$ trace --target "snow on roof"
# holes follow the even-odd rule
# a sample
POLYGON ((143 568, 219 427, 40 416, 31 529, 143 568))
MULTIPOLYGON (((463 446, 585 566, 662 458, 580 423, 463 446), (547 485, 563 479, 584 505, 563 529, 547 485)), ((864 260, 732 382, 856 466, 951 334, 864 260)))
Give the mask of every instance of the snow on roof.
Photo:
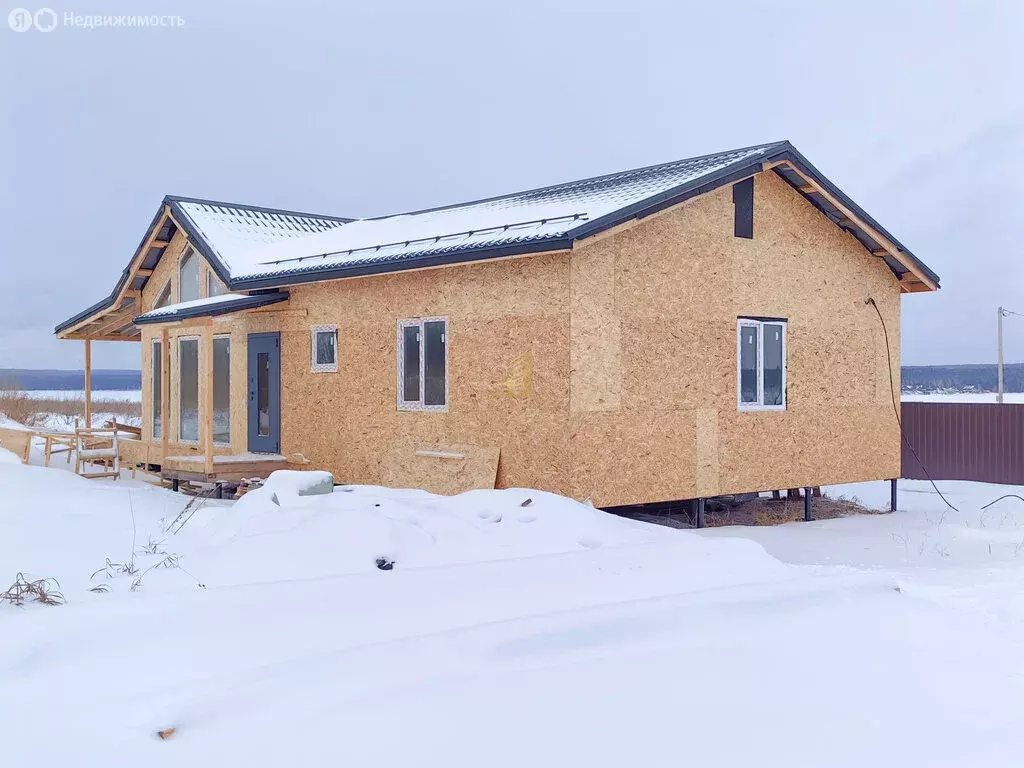
POLYGON ((175 197, 176 207, 188 218, 188 222, 214 251, 231 273, 248 263, 247 254, 273 243, 305 238, 310 235, 343 226, 349 219, 257 207, 175 197))
POLYGON ((267 305, 287 300, 289 294, 278 292, 258 294, 236 294, 230 293, 178 303, 154 309, 133 319, 134 324, 156 323, 189 318, 214 316, 267 305))
POLYGON ((465 204, 379 218, 361 220, 298 237, 278 238, 271 244, 239 250, 231 262, 232 279, 248 279, 323 270, 362 264, 401 261, 413 257, 563 238, 585 224, 714 173, 739 162, 754 158, 779 145, 773 143, 607 175, 465 204))

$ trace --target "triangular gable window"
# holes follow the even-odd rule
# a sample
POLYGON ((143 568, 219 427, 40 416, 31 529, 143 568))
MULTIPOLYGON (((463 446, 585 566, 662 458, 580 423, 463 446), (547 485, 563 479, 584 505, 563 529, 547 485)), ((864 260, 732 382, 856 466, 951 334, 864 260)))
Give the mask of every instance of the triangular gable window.
POLYGON ((164 288, 159 295, 154 305, 153 309, 158 309, 169 305, 171 301, 171 282, 169 279, 164 288))

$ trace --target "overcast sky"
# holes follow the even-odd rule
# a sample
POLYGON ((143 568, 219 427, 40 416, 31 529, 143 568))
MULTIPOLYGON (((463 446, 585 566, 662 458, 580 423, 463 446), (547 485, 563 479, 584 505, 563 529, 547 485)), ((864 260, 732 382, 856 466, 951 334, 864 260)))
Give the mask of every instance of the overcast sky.
MULTIPOLYGON (((49 2, 57 16, 154 13, 181 16, 184 27, 31 30, 17 34, 5 22, 14 4, 4 0, 0 31, 0 367, 80 368, 83 344, 54 339, 53 325, 109 294, 166 193, 350 216, 370 216, 459 201, 788 137, 817 167, 942 276, 942 292, 903 298, 903 362, 909 364, 994 361, 996 305, 1024 312, 1024 248, 1017 230, 1024 224, 1023 4, 1019 2, 711 2, 464 3, 222 2, 194 0, 49 2)), ((138 343, 96 344, 96 367, 138 367, 138 343)), ((1024 317, 1007 320, 1007 360, 1024 361, 1024 317)))

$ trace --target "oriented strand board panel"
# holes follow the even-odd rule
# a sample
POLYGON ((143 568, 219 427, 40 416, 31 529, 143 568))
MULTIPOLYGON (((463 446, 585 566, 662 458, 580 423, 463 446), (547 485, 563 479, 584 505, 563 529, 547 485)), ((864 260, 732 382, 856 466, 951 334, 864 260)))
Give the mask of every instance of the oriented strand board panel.
MULTIPOLYGON (((900 286, 883 262, 826 219, 774 173, 755 175, 754 239, 734 238, 731 188, 727 186, 560 253, 295 286, 284 308, 216 321, 216 332, 230 334, 232 347, 232 425, 231 452, 246 451, 246 342, 248 333, 276 331, 282 335, 282 454, 302 454, 313 467, 331 470, 338 482, 381 484, 395 472, 394 452, 410 446, 487 446, 497 451, 496 487, 533 487, 587 499, 602 506, 894 477, 900 472, 899 434, 892 408, 883 334, 866 296, 875 298, 889 328, 893 387, 899 388, 900 286), (737 411, 736 321, 738 316, 773 316, 787 318, 788 409, 782 413, 737 411), (397 320, 439 316, 448 317, 449 402, 446 412, 409 412, 397 409, 397 320), (312 372, 310 328, 327 323, 339 327, 338 370, 333 374, 312 372)), ((149 372, 152 329, 143 329, 144 417, 151 413, 149 372)), ((170 376, 171 430, 177 425, 177 376, 170 376)), ((177 337, 196 332, 175 328, 171 334, 172 373, 177 367, 177 337)), ((177 259, 164 259, 156 272, 173 268, 177 259)), ((199 450, 172 444, 173 455, 199 450)))
MULTIPOLYGON (((231 436, 230 445, 217 445, 214 453, 243 452, 247 449, 246 418, 247 396, 246 371, 246 315, 235 317, 219 317, 214 320, 214 333, 219 336, 228 335, 231 340, 230 352, 231 368, 230 378, 231 406, 230 428, 231 436)), ((163 254, 143 292, 143 307, 146 312, 152 309, 169 280, 172 288, 172 302, 178 299, 178 260, 188 243, 182 230, 178 230, 163 254)), ((160 326, 142 325, 142 393, 143 437, 148 440, 153 439, 152 430, 153 401, 152 396, 152 359, 153 341, 161 338, 160 326)), ((177 367, 177 338, 201 335, 202 329, 172 326, 170 332, 170 442, 175 445, 177 438, 177 421, 179 410, 177 367)), ((201 273, 201 293, 205 295, 207 288, 206 273, 211 270, 203 259, 201 273)), ((205 391, 205 360, 201 353, 200 403, 205 391)), ((178 452, 189 450, 189 444, 184 444, 178 452)))
POLYGON ((383 485, 395 488, 420 488, 436 494, 452 495, 475 489, 493 489, 495 485, 499 454, 499 448, 458 445, 410 445, 396 444, 390 451, 384 464, 383 485))
POLYGON ((32 435, 31 431, 0 427, 0 447, 12 452, 20 459, 24 462, 27 457, 32 435))
POLYGON ((570 380, 572 412, 599 411, 617 411, 621 406, 621 319, 616 311, 615 298, 615 281, 616 249, 607 241, 589 250, 587 258, 573 258, 571 264, 571 319, 570 380))
MULTIPOLYGON (((614 253, 614 312, 618 317, 622 407, 598 420, 573 416, 573 493, 592 498, 596 505, 612 505, 893 477, 899 475, 899 433, 891 405, 883 333, 872 308, 863 302, 869 294, 876 300, 888 326, 897 388, 900 293, 897 281, 881 260, 870 255, 853 237, 837 228, 772 172, 755 175, 755 238, 734 238, 731 187, 724 187, 573 251, 573 275, 607 265, 609 252, 614 253), (787 410, 783 412, 739 412, 737 406, 736 322, 739 315, 787 318, 787 410), (596 264, 576 267, 591 258, 596 264)), ((573 281, 573 311, 590 320, 593 305, 607 304, 607 281, 573 281)), ((574 346, 590 344, 573 333, 573 361, 593 353, 574 346)))
MULTIPOLYGON (((282 353, 282 453, 302 453, 314 467, 330 470, 339 483, 383 483, 395 446, 467 445, 499 448, 497 486, 538 487, 564 493, 570 492, 569 439, 569 254, 548 254, 522 258, 292 287, 288 308, 294 312, 280 325, 282 353), (397 408, 397 323, 399 319, 436 316, 448 317, 449 400, 447 412, 404 411, 397 408), (326 323, 338 326, 338 372, 323 373, 311 371, 311 327, 326 323)), ((246 320, 251 331, 257 322, 255 313, 246 320)))
POLYGON ((718 451, 718 412, 712 408, 697 408, 695 415, 695 451, 696 455, 695 482, 697 488, 701 488, 708 496, 719 495, 720 470, 718 451))

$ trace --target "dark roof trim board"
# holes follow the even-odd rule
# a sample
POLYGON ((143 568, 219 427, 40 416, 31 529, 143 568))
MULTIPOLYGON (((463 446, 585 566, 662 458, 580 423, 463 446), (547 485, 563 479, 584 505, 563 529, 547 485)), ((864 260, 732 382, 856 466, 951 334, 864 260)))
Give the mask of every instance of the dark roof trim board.
POLYGON ((288 300, 289 294, 283 291, 275 291, 248 295, 241 295, 235 300, 189 306, 176 310, 169 308, 141 315, 133 318, 132 323, 138 325, 170 323, 188 319, 211 317, 267 306, 288 300))

